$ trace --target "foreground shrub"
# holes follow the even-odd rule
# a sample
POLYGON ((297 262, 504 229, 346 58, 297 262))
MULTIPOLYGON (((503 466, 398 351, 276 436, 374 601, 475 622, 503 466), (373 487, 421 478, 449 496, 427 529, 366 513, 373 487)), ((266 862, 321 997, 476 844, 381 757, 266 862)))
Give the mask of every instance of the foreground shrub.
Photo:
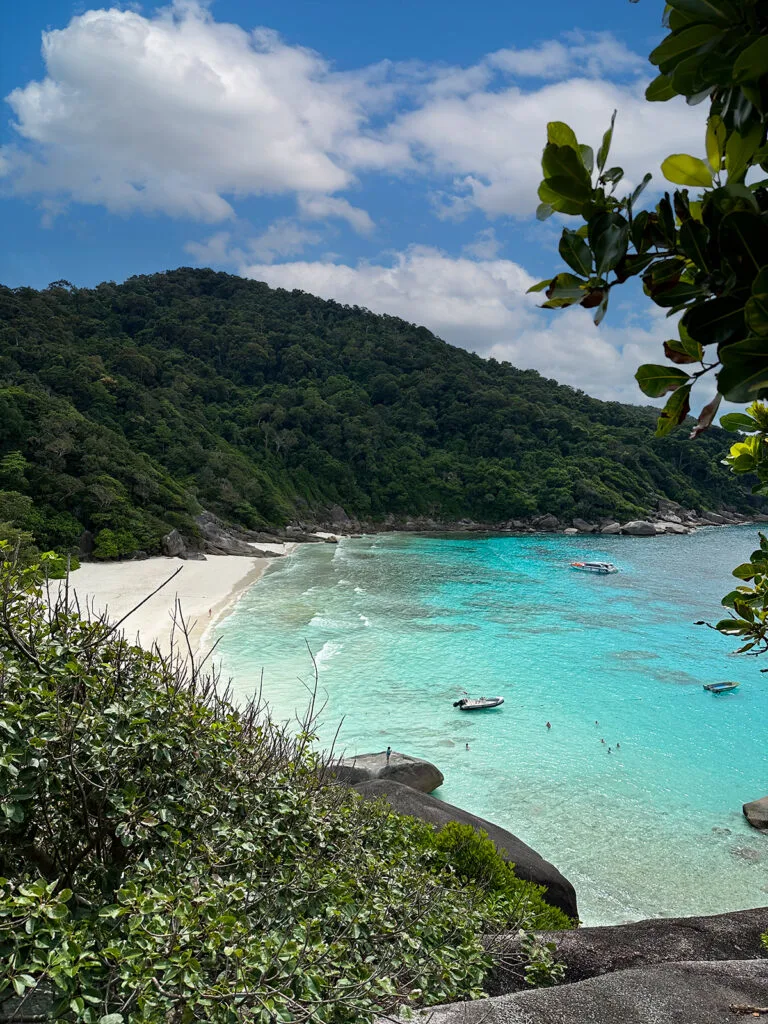
POLYGON ((462 881, 472 883, 485 895, 480 905, 486 918, 486 928, 496 930, 509 930, 525 922, 529 928, 540 930, 556 930, 573 928, 575 923, 561 909, 548 904, 544 898, 545 888, 517 878, 513 865, 504 860, 487 834, 468 825, 451 822, 434 835, 433 842, 440 860, 457 874, 462 881))
POLYGON ((256 703, 237 710, 217 684, 216 676, 191 661, 134 648, 105 620, 85 621, 61 600, 48 607, 39 588, 40 570, 19 568, 5 561, 0 572, 0 1013, 12 1009, 20 1017, 119 1024, 123 1021, 359 1022, 407 1003, 425 1004, 478 996, 492 958, 480 939, 489 922, 530 926, 544 912, 534 886, 511 912, 512 875, 491 886, 450 863, 457 850, 419 824, 325 782, 325 765, 312 749, 311 714, 294 737, 270 721, 256 703), (492 888, 504 912, 487 901, 492 888))

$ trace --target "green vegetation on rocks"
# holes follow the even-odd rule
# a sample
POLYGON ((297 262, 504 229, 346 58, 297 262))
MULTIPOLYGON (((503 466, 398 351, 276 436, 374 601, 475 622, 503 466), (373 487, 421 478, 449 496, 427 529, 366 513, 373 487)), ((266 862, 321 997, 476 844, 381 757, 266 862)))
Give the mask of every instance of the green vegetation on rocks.
MULTIPOLYGON (((470 830, 440 832, 331 782, 322 759, 312 750, 311 716, 293 737, 251 705, 237 710, 207 672, 131 646, 104 620, 84 621, 61 601, 49 608, 41 592, 42 571, 37 567, 17 568, 0 544, 0 1017, 12 1010, 23 1018, 95 1022, 362 1022, 402 1004, 430 1004, 479 995, 493 958, 482 941, 486 932, 571 925, 563 913, 545 904, 541 888, 516 879, 488 840, 470 830)), ((533 943, 520 971, 536 982, 556 976, 556 965, 533 943)))
POLYGON ((388 514, 497 523, 547 512, 563 517, 638 519, 662 496, 686 507, 716 509, 726 503, 745 510, 760 503, 719 464, 730 442, 719 430, 694 447, 675 437, 653 438, 654 410, 592 399, 582 392, 446 344, 425 329, 392 317, 208 270, 183 269, 83 290, 59 281, 43 291, 0 288, 0 488, 7 502, 33 499, 13 515, 13 527, 32 533, 42 548, 71 549, 84 528, 94 533, 96 558, 127 557, 137 550, 158 553, 162 536, 173 528, 194 540, 201 507, 249 528, 276 527, 337 503, 357 518, 378 522, 388 514))

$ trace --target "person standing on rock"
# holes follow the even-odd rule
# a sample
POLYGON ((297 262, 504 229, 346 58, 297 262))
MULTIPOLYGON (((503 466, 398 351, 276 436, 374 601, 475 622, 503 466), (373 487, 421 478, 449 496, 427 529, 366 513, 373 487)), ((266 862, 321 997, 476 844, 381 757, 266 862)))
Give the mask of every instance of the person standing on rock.
POLYGON ((391 754, 391 746, 388 746, 386 750, 386 766, 389 767, 391 754))

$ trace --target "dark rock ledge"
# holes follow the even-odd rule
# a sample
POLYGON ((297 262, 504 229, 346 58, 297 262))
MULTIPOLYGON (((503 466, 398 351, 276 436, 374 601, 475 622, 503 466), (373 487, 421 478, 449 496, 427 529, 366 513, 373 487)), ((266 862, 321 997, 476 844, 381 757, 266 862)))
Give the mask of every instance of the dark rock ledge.
POLYGON ((764 831, 768 831, 768 796, 743 804, 743 812, 749 823, 758 830, 764 831))
POLYGON ((720 961, 685 961, 620 971, 568 985, 514 993, 494 998, 432 1007, 411 1016, 412 1024, 562 1024, 723 1024, 751 1018, 748 1007, 765 1007, 768 1003, 768 960, 730 960, 720 961))
MULTIPOLYGON (((768 930, 768 907, 703 917, 656 918, 615 926, 588 927, 568 932, 541 933, 545 940, 557 943, 557 959, 566 966, 565 983, 571 983, 618 971, 681 961, 756 960, 768 953, 761 944, 761 935, 768 930)), ((513 962, 520 949, 520 939, 515 935, 490 937, 488 945, 497 957, 499 965, 487 982, 486 989, 492 997, 527 988, 517 972, 505 969, 504 964, 513 962)))
POLYGON ((487 833, 505 860, 514 863, 517 876, 545 887, 544 899, 574 918, 578 917, 577 899, 573 885, 551 864, 516 836, 502 828, 477 816, 402 783, 384 777, 354 785, 353 789, 366 800, 386 799, 396 812, 423 820, 440 828, 451 822, 470 825, 487 833))
POLYGON ((430 762, 408 755, 393 751, 388 762, 385 751, 342 759, 331 768, 337 779, 350 785, 354 785, 379 779, 400 783, 423 793, 430 793, 443 784, 444 777, 438 768, 430 762))

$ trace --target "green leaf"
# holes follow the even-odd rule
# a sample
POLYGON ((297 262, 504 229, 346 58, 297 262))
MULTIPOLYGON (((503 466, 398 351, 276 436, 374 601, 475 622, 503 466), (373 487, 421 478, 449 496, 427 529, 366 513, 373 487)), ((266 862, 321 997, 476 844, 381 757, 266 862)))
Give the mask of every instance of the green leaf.
POLYGON ((536 219, 540 221, 545 221, 554 213, 554 209, 549 203, 541 203, 537 206, 536 213, 536 219))
POLYGON ((650 83, 645 92, 645 97, 648 102, 664 102, 669 100, 678 95, 677 91, 673 86, 671 76, 660 74, 650 83))
POLYGON ((757 81, 767 73, 768 67, 768 35, 763 35, 743 51, 736 60, 733 66, 733 81, 738 84, 751 81, 757 81))
POLYGON ((712 169, 716 174, 720 171, 725 151, 727 133, 725 124, 718 115, 711 115, 707 123, 706 144, 707 158, 712 169))
POLYGON ((726 635, 731 635, 735 636, 742 635, 751 629, 750 623, 744 620, 735 618, 722 619, 715 624, 715 629, 726 635))
POLYGON ((738 580, 753 580, 758 569, 752 562, 743 562, 739 565, 737 565, 731 574, 738 580))
POLYGON ((610 149, 613 135, 617 111, 614 109, 609 128, 604 134, 601 146, 599 148, 597 156, 597 169, 601 174, 605 166, 610 149))
POLYGON ((690 379, 690 375, 683 371, 666 365, 644 364, 637 369, 635 377, 642 392, 649 397, 656 398, 681 387, 690 379))
POLYGON ((579 215, 584 205, 583 201, 576 202, 567 199, 549 187, 547 180, 541 182, 538 191, 538 196, 541 201, 541 205, 548 205, 554 210, 561 213, 569 215, 579 215))
POLYGON ((548 300, 541 308, 561 308, 579 302, 584 296, 587 285, 586 281, 567 273, 560 273, 552 280, 546 293, 548 300))
POLYGON ((624 175, 624 170, 620 167, 613 167, 606 171, 604 171, 600 179, 606 183, 616 185, 621 181, 624 175))
POLYGON ((665 356, 671 361, 679 365, 684 365, 699 362, 703 359, 703 351, 697 342, 698 352, 690 353, 684 346, 682 342, 676 339, 664 341, 664 348, 665 356))
POLYGON ((690 410, 690 395, 692 384, 678 387, 671 395, 659 416, 655 433, 659 437, 665 436, 672 432, 678 425, 684 421, 690 410))
POLYGON ((759 425, 752 417, 742 413, 728 413, 721 417, 719 424, 725 430, 731 432, 743 431, 752 432, 759 430, 759 425))
POLYGON ((708 229, 701 223, 693 219, 684 222, 680 229, 680 244, 686 255, 699 269, 709 272, 710 268, 707 250, 710 235, 708 229))
POLYGON ((649 61, 658 67, 663 74, 669 74, 683 58, 694 53, 715 37, 722 35, 722 28, 711 24, 694 24, 667 35, 664 39, 649 55, 649 61))
POLYGON ((700 301, 705 292, 704 287, 697 284, 683 281, 674 287, 658 293, 653 296, 653 300, 658 306, 672 310, 680 309, 695 301, 700 301))
POLYGON ((750 402, 761 396, 761 392, 768 388, 768 340, 754 337, 722 347, 720 353, 722 368, 718 375, 718 384, 719 390, 727 400, 736 403, 750 402))
POLYGON ((745 176, 760 146, 764 127, 761 123, 757 123, 743 136, 737 132, 732 132, 726 141, 725 156, 725 164, 728 175, 729 184, 738 184, 744 181, 745 176))
POLYGON ((582 161, 580 152, 568 146, 562 146, 549 143, 544 148, 542 159, 542 167, 546 181, 557 176, 572 179, 584 189, 591 191, 591 179, 582 161))
POLYGON ((579 145, 579 151, 584 167, 591 176, 594 168, 594 153, 592 148, 587 145, 579 145))
POLYGON ((745 318, 747 325, 754 334, 762 336, 768 335, 768 266, 762 268, 752 285, 752 295, 745 305, 745 318))
POLYGON ((661 166, 662 173, 671 182, 686 186, 709 188, 712 184, 712 172, 706 163, 701 159, 685 154, 674 154, 665 159, 661 166))
POLYGON ((746 332, 743 307, 738 299, 722 297, 699 303, 686 312, 682 321, 683 325, 693 339, 703 345, 728 343, 743 338, 746 332))
POLYGON ((637 200, 646 188, 648 184, 652 179, 652 173, 646 173, 638 186, 636 187, 631 196, 628 203, 630 209, 632 209, 637 200))
POLYGON ((717 24, 728 24, 738 23, 739 19, 738 11, 729 0, 667 0, 669 8, 686 16, 691 16, 697 20, 717 24))
POLYGON ((124 1018, 122 1014, 118 1013, 111 1013, 99 1018, 98 1024, 123 1024, 124 1018))
POLYGON ((559 252, 564 261, 577 273, 585 277, 590 277, 592 270, 592 254, 588 245, 577 232, 564 229, 559 245, 559 252))
POLYGON ((591 219, 588 226, 590 246, 595 258, 597 276, 602 278, 611 270, 615 268, 622 258, 626 255, 629 241, 629 225, 627 220, 619 214, 613 213, 602 213, 591 219))
POLYGON ((526 294, 529 294, 543 291, 549 287, 551 283, 551 279, 547 279, 539 282, 531 287, 527 290, 526 294))
POLYGON ((676 243, 676 236, 675 217, 672 203, 666 192, 657 205, 658 223, 659 228, 663 235, 665 243, 670 247, 674 247, 676 243))
POLYGON ((671 73, 673 85, 677 92, 686 97, 687 104, 691 106, 697 105, 710 95, 713 87, 712 73, 713 56, 708 47, 700 51, 690 54, 680 61, 671 73))
POLYGON ((721 222, 718 235, 721 253, 740 279, 752 281, 764 266, 768 249, 768 226, 759 215, 748 211, 737 210, 726 215, 721 222))
POLYGON ((575 133, 566 123, 559 121, 548 122, 547 129, 547 139, 548 143, 561 147, 566 146, 579 153, 579 145, 575 133))
MULTIPOLYGON (((591 198, 592 192, 591 185, 573 177, 565 175, 557 175, 546 178, 544 182, 554 195, 556 200, 564 200, 570 204, 574 204, 578 206, 577 212, 581 212, 583 205, 591 198)), ((557 209, 556 201, 551 204, 557 209)))

